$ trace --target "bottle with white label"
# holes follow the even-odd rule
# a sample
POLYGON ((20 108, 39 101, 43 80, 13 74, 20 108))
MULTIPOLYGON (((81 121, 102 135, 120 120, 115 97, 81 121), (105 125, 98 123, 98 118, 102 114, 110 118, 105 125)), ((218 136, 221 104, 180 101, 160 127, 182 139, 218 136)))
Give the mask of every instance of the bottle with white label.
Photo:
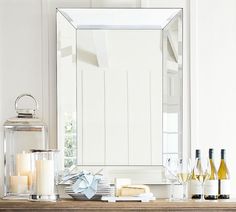
POLYGON ((210 200, 216 200, 218 197, 218 177, 214 162, 213 157, 213 149, 209 149, 209 160, 211 169, 211 173, 209 179, 205 182, 204 187, 204 195, 205 199, 210 200))
MULTIPOLYGON (((201 199, 201 185, 199 181, 198 181, 196 176, 194 172, 194 169, 192 173, 191 185, 191 189, 192 199, 201 199)), ((200 151, 201 150, 197 149, 195 155, 196 160, 198 157, 200 160, 200 151)), ((200 165, 199 160, 198 162, 199 164, 196 165, 200 165)))
POLYGON ((225 149, 221 149, 221 159, 220 166, 218 172, 219 192, 218 190, 218 194, 219 193, 218 199, 229 199, 230 197, 230 177, 229 173, 225 159, 225 149))

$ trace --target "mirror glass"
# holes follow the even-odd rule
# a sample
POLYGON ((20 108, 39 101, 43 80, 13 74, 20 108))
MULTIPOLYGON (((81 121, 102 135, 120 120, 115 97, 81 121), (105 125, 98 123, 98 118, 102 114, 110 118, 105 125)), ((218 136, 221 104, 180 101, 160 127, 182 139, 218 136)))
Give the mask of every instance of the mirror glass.
POLYGON ((183 46, 182 37, 182 9, 75 9, 62 9, 57 10, 57 112, 58 123, 57 128, 58 146, 63 152, 63 167, 69 167, 73 164, 99 166, 157 166, 162 165, 166 158, 180 156, 182 151, 182 50, 183 46))

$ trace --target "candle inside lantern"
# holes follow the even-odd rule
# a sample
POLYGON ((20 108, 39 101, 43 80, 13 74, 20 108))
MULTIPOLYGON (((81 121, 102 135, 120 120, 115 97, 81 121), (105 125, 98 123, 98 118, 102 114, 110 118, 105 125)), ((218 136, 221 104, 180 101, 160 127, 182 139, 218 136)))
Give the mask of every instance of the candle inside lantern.
POLYGON ((26 176, 10 176, 10 191, 13 193, 18 193, 23 194, 27 193, 28 189, 28 177, 26 176))
POLYGON ((16 155, 16 174, 22 176, 27 176, 27 177, 28 188, 30 189, 31 184, 32 186, 32 181, 31 164, 31 159, 30 155, 32 154, 28 153, 25 153, 25 151, 23 151, 23 152, 16 155))
POLYGON ((36 193, 39 195, 50 195, 54 194, 54 161, 52 160, 36 160, 36 193))
POLYGON ((25 175, 24 174, 29 172, 31 170, 30 163, 30 155, 29 153, 25 153, 25 151, 23 151, 23 152, 16 155, 16 172, 21 175, 25 175))

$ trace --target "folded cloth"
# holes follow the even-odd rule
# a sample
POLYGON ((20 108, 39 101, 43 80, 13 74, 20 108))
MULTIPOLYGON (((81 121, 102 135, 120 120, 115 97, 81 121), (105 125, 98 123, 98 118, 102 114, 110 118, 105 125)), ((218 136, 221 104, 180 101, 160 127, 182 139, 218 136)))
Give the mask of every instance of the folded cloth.
POLYGON ((85 171, 82 171, 77 175, 76 179, 77 178, 76 182, 72 185, 72 189, 74 193, 81 193, 85 195, 88 199, 90 199, 96 194, 97 190, 97 186, 99 181, 101 180, 102 176, 100 175, 94 175, 89 172, 85 171))

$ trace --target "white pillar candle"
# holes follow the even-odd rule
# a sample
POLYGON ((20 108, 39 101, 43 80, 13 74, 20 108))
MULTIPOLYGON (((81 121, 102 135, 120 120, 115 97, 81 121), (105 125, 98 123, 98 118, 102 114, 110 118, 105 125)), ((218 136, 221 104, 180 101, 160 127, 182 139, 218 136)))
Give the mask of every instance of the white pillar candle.
POLYGON ((28 189, 28 177, 26 176, 10 176, 10 191, 13 193, 23 194, 27 193, 28 189))
POLYGON ((54 161, 52 160, 36 160, 36 191, 37 195, 50 195, 54 194, 54 161))
POLYGON ((22 176, 28 176, 28 185, 29 189, 32 184, 32 180, 31 165, 31 159, 30 155, 32 154, 28 153, 25 153, 23 150, 23 152, 16 155, 16 174, 22 176))
POLYGON ((30 157, 30 153, 25 153, 23 150, 23 153, 17 154, 16 157, 16 171, 17 175, 19 175, 24 176, 26 172, 27 173, 31 171, 30 157))

